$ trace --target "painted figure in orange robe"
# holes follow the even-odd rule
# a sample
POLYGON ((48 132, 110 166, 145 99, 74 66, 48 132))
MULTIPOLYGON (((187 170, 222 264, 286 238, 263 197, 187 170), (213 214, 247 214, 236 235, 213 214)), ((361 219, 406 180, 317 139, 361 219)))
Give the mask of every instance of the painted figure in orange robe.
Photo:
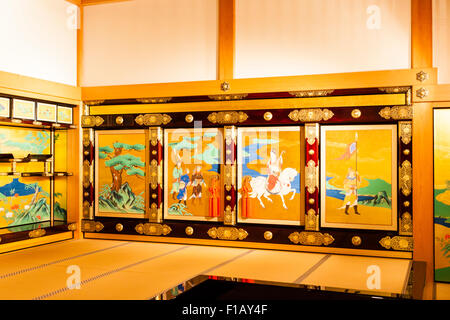
POLYGON ((242 210, 241 217, 244 218, 249 218, 253 215, 254 205, 254 198, 251 198, 250 195, 253 191, 250 182, 252 178, 251 176, 246 176, 243 178, 243 182, 241 190, 242 200, 242 210))
POLYGON ((210 181, 209 194, 210 192, 209 205, 209 216, 212 217, 219 217, 220 215, 220 181, 218 176, 213 176, 210 181))
POLYGON ((283 156, 284 151, 283 150, 278 158, 275 151, 276 150, 271 150, 269 160, 267 164, 268 174, 266 188, 270 193, 276 193, 280 192, 281 188, 281 184, 279 182, 279 176, 282 170, 283 156))

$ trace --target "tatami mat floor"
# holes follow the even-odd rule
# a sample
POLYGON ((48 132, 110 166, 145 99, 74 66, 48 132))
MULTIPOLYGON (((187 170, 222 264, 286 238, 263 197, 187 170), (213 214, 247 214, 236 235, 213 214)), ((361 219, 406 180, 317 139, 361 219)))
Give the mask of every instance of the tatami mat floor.
POLYGON ((84 239, 66 241, 0 255, 0 299, 98 299, 102 300, 115 299, 149 299, 170 288, 197 275, 203 274, 323 286, 367 290, 368 278, 371 274, 367 272, 370 266, 377 266, 380 271, 380 291, 385 292, 400 293, 404 291, 410 266, 409 260, 306 253, 203 246, 84 239), (80 289, 69 288, 74 275, 73 270, 80 270, 80 289))

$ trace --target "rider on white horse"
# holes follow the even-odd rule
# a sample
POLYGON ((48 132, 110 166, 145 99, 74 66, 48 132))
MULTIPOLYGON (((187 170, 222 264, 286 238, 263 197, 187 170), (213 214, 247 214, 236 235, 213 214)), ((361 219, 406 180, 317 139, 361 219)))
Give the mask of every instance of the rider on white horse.
POLYGON ((279 183, 279 177, 282 170, 281 168, 283 161, 283 160, 282 156, 284 152, 283 150, 278 158, 275 151, 275 150, 272 149, 270 153, 270 157, 268 163, 267 162, 268 174, 266 186, 267 191, 271 193, 277 193, 280 191, 281 187, 279 183))

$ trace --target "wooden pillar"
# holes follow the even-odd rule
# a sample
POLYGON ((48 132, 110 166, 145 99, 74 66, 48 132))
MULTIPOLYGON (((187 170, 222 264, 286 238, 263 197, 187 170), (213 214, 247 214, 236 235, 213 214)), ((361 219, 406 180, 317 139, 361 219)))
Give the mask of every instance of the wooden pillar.
MULTIPOLYGON (((426 271, 426 281, 424 290, 423 299, 433 299, 434 279, 434 257, 433 252, 434 248, 433 201, 433 111, 430 103, 414 103, 413 108, 414 112, 413 123, 413 228, 414 245, 413 259, 427 262, 426 271)), ((428 68, 433 66, 432 16, 432 0, 411 0, 411 68, 428 68)))
POLYGON ((426 282, 423 297, 425 299, 433 299, 434 273, 434 257, 433 252, 434 248, 433 199, 433 111, 430 103, 415 103, 413 107, 414 112, 413 123, 413 224, 413 231, 414 243, 413 260, 426 261, 426 282))
POLYGON ((432 44, 432 0, 411 0, 411 60, 412 68, 423 68, 432 67, 433 61, 432 44))
POLYGON ((235 0, 219 0, 219 12, 218 57, 218 80, 233 79, 234 71, 235 35, 235 0))

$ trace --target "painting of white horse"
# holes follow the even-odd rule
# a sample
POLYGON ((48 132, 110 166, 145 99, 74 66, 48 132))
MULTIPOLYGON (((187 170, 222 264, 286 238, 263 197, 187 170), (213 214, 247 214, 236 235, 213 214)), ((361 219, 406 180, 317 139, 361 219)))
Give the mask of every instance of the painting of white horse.
POLYGON ((250 182, 253 191, 248 195, 252 198, 257 198, 262 208, 266 208, 261 198, 262 196, 270 202, 274 202, 269 196, 276 195, 281 197, 282 202, 284 209, 288 209, 285 202, 284 196, 291 194, 290 200, 294 199, 296 191, 291 185, 298 173, 295 169, 291 168, 286 168, 281 171, 278 180, 274 188, 269 192, 267 186, 267 177, 263 176, 253 177, 250 182))
POLYGON ((304 184, 303 180, 304 156, 304 136, 303 129, 298 126, 286 126, 284 127, 242 127, 237 129, 237 189, 238 193, 237 202, 237 222, 242 223, 289 225, 302 225, 304 218, 304 184))

